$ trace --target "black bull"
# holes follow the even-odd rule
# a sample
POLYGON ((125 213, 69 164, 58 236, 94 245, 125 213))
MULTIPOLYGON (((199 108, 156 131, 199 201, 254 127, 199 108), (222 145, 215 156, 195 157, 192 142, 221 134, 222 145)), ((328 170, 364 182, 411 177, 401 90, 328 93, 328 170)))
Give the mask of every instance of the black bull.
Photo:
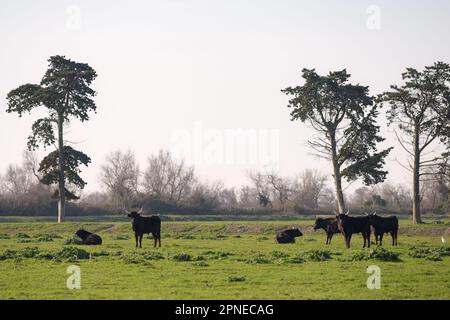
POLYGON ((352 217, 345 214, 341 214, 337 216, 339 227, 344 236, 347 248, 350 248, 350 244, 352 235, 356 233, 361 233, 363 237, 364 241, 363 247, 370 247, 370 242, 371 228, 370 217, 368 216, 352 217))
POLYGON ((158 216, 142 217, 139 213, 135 212, 128 213, 128 217, 132 218, 132 228, 135 234, 136 246, 142 248, 142 239, 144 234, 148 234, 152 233, 154 241, 154 247, 156 247, 158 242, 160 248, 161 246, 161 235, 160 237, 161 229, 161 220, 158 216))
POLYGON ((369 216, 371 224, 374 230, 374 232, 376 243, 382 246, 382 241, 384 233, 390 233, 392 238, 392 244, 393 246, 397 245, 398 230, 399 226, 398 219, 396 216, 384 217, 379 216, 374 213, 369 216))
POLYGON ((326 233, 327 234, 326 245, 331 244, 331 242, 333 235, 340 232, 338 224, 338 220, 335 218, 317 218, 315 222, 314 229, 314 230, 323 229, 326 233))

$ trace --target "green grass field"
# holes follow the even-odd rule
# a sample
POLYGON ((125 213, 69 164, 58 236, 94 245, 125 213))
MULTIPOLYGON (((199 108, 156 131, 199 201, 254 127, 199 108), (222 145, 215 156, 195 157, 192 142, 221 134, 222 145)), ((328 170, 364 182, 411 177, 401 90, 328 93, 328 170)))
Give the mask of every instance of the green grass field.
POLYGON ((389 236, 385 238, 385 251, 377 249, 362 249, 362 240, 360 234, 353 237, 351 250, 345 249, 342 235, 336 235, 331 245, 326 247, 324 231, 315 232, 311 229, 312 221, 266 222, 163 222, 162 248, 153 248, 153 240, 143 239, 143 249, 135 249, 130 222, 69 222, 58 225, 54 223, 40 222, 0 223, 0 299, 450 299, 450 246, 441 242, 441 236, 449 234, 450 224, 445 221, 439 224, 430 223, 419 227, 413 226, 408 222, 402 220, 398 247, 391 247, 389 236), (80 226, 103 237, 103 245, 96 247, 64 244, 80 226), (299 226, 305 234, 295 244, 281 245, 274 243, 274 232, 288 226, 299 226), (67 268, 71 265, 78 265, 81 269, 81 290, 70 290, 66 288, 67 268), (365 284, 369 275, 365 271, 370 264, 381 267, 381 290, 369 290, 365 284))

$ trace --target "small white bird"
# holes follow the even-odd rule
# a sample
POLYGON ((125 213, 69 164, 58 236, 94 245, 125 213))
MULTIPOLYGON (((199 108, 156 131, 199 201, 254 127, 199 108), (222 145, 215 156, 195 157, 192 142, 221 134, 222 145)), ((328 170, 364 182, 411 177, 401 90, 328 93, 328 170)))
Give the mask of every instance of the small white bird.
POLYGON ((446 243, 446 241, 444 237, 442 235, 441 239, 442 243, 446 243))

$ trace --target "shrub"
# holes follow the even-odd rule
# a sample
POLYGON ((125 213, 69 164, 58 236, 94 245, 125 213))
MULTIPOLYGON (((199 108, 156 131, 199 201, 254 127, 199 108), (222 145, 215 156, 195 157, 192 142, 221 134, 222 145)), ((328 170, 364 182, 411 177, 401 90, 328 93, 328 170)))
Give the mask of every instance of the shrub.
MULTIPOLYGON (((128 254, 122 255, 122 259, 125 263, 130 264, 143 264, 150 265, 149 260, 155 260, 164 259, 164 257, 161 253, 157 252, 134 252, 128 254)), ((122 253, 119 251, 111 255, 119 255, 122 253)))
POLYGON ((224 259, 231 255, 232 255, 232 253, 221 251, 206 251, 202 253, 201 256, 203 256, 207 259, 212 260, 217 260, 224 259))
POLYGON ((75 261, 79 260, 90 259, 90 253, 83 249, 78 248, 76 247, 68 246, 55 253, 55 257, 59 260, 68 261, 75 261))
POLYGON ((172 260, 181 262, 186 261, 190 261, 192 260, 192 256, 190 254, 186 253, 179 253, 172 256, 172 260))
POLYGON ((299 257, 301 257, 305 260, 311 261, 315 261, 317 262, 330 260, 332 258, 330 252, 325 250, 310 250, 303 253, 301 253, 299 257))
POLYGON ((146 260, 159 260, 164 259, 164 257, 161 253, 157 252, 144 252, 143 257, 146 260))
POLYGON ((246 263, 251 264, 268 264, 272 262, 272 261, 264 256, 265 255, 260 254, 252 258, 246 260, 246 263))
POLYGON ((370 260, 387 261, 396 262, 401 261, 398 253, 390 251, 381 247, 377 247, 367 252, 365 251, 354 253, 351 259, 353 261, 366 261, 370 260))
POLYGON ((246 281, 246 277, 244 276, 231 276, 229 277, 228 278, 228 282, 242 282, 246 281))
POLYGON ((37 257, 38 259, 45 260, 58 260, 56 256, 52 253, 48 252, 41 252, 37 257))
POLYGON ((16 243, 31 243, 32 241, 33 240, 27 239, 17 239, 16 243))
POLYGON ((83 244, 83 243, 82 239, 75 235, 71 237, 66 239, 63 243, 65 245, 79 245, 83 244))
POLYGON ((193 265, 193 266, 202 267, 207 267, 210 265, 208 264, 204 261, 196 261, 198 262, 194 262, 193 265))
POLYGON ((287 257, 283 259, 285 263, 300 264, 304 262, 305 262, 305 260, 302 255, 298 255, 291 257, 287 257))
POLYGON ((0 253, 0 261, 9 259, 13 259, 16 255, 16 251, 8 249, 0 253))
POLYGON ((18 232, 15 236, 16 238, 21 239, 27 239, 31 237, 28 235, 28 234, 20 232, 19 234, 18 232))
POLYGON ((104 251, 94 252, 91 253, 92 257, 97 257, 108 256, 112 255, 108 252, 103 250, 104 251))
POLYGON ((53 239, 52 235, 48 234, 40 234, 35 237, 38 242, 52 242, 53 240, 53 239))
POLYGON ((10 239, 10 236, 8 234, 2 233, 0 235, 0 240, 5 240, 10 239))
POLYGON ((16 255, 21 257, 24 258, 33 258, 39 255, 42 252, 36 247, 25 247, 27 248, 20 249, 16 251, 16 255))
POLYGON ((289 254, 279 251, 272 251, 271 254, 274 258, 285 258, 289 257, 289 254))
POLYGON ((130 253, 132 254, 127 254, 122 256, 122 260, 127 264, 139 264, 144 263, 146 262, 143 256, 138 254, 130 253))
POLYGON ((442 261, 442 257, 449 256, 450 256, 450 247, 431 247, 427 248, 419 247, 412 247, 409 249, 408 256, 409 256, 413 258, 421 258, 432 261, 442 261))
POLYGON ((27 247, 17 250, 12 250, 8 249, 0 253, 0 260, 13 259, 22 260, 20 259, 32 258, 36 257, 42 252, 36 247, 27 247))

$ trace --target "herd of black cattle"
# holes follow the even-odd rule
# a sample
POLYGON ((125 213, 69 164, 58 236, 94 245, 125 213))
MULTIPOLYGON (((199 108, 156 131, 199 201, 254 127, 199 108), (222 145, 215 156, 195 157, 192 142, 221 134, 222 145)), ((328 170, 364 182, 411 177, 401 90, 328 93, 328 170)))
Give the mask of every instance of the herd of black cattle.
MULTIPOLYGON (((364 241, 363 247, 370 247, 370 243, 371 229, 373 228, 375 238, 375 242, 381 246, 384 234, 390 233, 393 246, 397 245, 398 225, 398 220, 396 216, 384 217, 378 216, 376 213, 368 214, 364 216, 349 216, 348 212, 345 214, 339 214, 334 218, 317 218, 314 226, 314 230, 322 229, 327 233, 326 245, 330 244, 334 234, 338 233, 342 233, 345 239, 346 247, 350 249, 350 242, 353 234, 361 233, 364 241)), ((154 248, 158 243, 161 248, 161 219, 155 215, 147 217, 140 216, 140 212, 127 212, 132 221, 132 228, 135 235, 136 247, 142 248, 142 240, 144 234, 152 234, 154 241, 154 248)), ((279 243, 295 243, 295 238, 303 235, 301 231, 297 228, 293 228, 278 232, 275 239, 279 243)), ((80 228, 75 234, 82 239, 82 243, 86 245, 99 245, 103 243, 101 237, 80 228)))
MULTIPOLYGON (((384 217, 379 216, 375 213, 369 214, 365 216, 349 216, 348 212, 345 214, 340 214, 333 218, 317 218, 314 226, 314 230, 322 229, 327 233, 326 245, 331 244, 331 241, 334 234, 339 233, 343 234, 347 248, 350 248, 351 239, 353 234, 361 233, 363 237, 363 247, 370 247, 371 243, 370 241, 371 229, 373 228, 375 238, 375 242, 381 246, 384 234, 389 233, 391 234, 393 246, 397 245, 398 227, 398 220, 396 216, 384 217)), ((295 238, 303 235, 299 229, 291 229, 285 230, 277 234, 276 239, 278 243, 291 243, 295 242, 295 238)))

